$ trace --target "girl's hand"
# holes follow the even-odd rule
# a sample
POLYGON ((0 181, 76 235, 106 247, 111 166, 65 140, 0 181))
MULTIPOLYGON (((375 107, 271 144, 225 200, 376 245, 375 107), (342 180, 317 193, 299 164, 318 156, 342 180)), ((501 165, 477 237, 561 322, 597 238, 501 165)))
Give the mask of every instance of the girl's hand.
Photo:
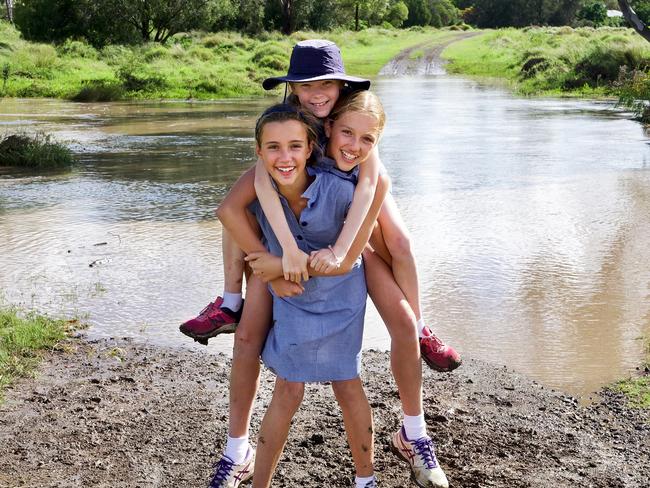
POLYGON ((279 257, 267 252, 253 252, 244 257, 244 260, 248 263, 252 270, 254 275, 260 277, 265 283, 278 277, 278 271, 281 265, 281 261, 279 257))
POLYGON ((340 260, 335 255, 333 250, 329 249, 321 249, 317 251, 312 251, 310 258, 310 265, 315 271, 323 273, 330 273, 340 267, 340 260))
POLYGON ((304 288, 302 285, 286 280, 282 278, 277 278, 269 282, 273 292, 276 296, 281 298, 286 297, 291 297, 299 295, 304 292, 304 288))
POLYGON ((282 263, 282 267, 284 279, 296 283, 300 283, 301 281, 305 281, 309 280, 308 265, 309 256, 296 246, 295 248, 287 252, 283 250, 282 263))

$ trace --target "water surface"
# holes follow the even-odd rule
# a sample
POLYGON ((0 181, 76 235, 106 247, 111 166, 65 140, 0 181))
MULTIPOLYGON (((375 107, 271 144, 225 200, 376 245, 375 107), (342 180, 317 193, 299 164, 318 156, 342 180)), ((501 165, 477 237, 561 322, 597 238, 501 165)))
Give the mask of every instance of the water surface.
MULTIPOLYGON (((650 334, 650 250, 650 181, 648 140, 640 126, 604 102, 517 98, 502 90, 458 78, 441 76, 379 79, 374 85, 390 117, 379 151, 393 179, 393 192, 413 238, 413 250, 418 259, 424 316, 439 335, 465 355, 508 365, 550 386, 582 396, 626 374, 643 360, 641 335, 650 334)), ((253 101, 81 104, 44 100, 0 100, 0 131, 41 130, 73 143, 84 164, 72 173, 38 175, 0 168, 0 286, 6 301, 56 313, 86 316, 93 336, 137 336, 155 343, 194 346, 176 331, 179 323, 198 312, 222 288, 221 227, 212 213, 236 178, 251 164, 253 153, 252 129, 256 115, 271 101, 253 101)), ((366 326, 365 347, 389 348, 388 333, 371 305, 366 326)), ((230 337, 211 342, 210 351, 227 351, 233 343, 230 337)))

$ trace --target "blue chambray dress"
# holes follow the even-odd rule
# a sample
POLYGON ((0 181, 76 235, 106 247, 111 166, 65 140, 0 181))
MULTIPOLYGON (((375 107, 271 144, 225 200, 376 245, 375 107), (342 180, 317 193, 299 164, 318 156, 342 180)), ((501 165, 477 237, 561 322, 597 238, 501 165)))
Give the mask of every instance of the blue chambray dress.
MULTIPOLYGON (((367 292, 362 262, 359 258, 350 272, 340 276, 314 277, 303 283, 305 290, 300 296, 284 298, 273 296, 273 326, 268 335, 262 354, 262 361, 278 376, 292 382, 318 382, 348 380, 358 377, 360 371, 361 349, 367 292)), ((279 195, 291 231, 300 249, 307 253, 324 248, 335 242, 341 230, 354 193, 354 184, 347 178, 337 176, 320 166, 306 168, 308 173, 316 178, 302 195, 309 201, 297 220, 284 197, 279 195)), ((249 207, 259 222, 267 247, 272 254, 281 255, 282 250, 258 201, 249 207)))

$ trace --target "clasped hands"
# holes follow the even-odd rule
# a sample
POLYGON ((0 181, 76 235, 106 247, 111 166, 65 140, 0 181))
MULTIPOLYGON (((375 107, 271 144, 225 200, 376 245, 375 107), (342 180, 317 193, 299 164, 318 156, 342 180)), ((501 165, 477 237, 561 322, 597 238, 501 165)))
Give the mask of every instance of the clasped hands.
POLYGON ((330 273, 340 267, 341 259, 337 257, 333 249, 330 245, 329 248, 312 251, 309 255, 297 248, 293 251, 287 252, 280 258, 267 252, 255 252, 248 254, 245 258, 255 275, 260 277, 263 281, 268 282, 277 296, 293 296, 301 294, 304 290, 300 282, 309 280, 308 267, 319 273, 330 273))

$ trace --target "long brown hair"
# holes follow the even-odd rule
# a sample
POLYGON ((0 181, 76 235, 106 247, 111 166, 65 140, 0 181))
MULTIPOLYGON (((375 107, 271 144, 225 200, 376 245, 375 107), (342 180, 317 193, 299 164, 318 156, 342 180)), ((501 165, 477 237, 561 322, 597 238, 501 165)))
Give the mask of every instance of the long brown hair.
POLYGON ((266 109, 258 119, 255 128, 255 136, 256 144, 260 147, 263 130, 265 125, 272 122, 280 122, 292 120, 300 122, 305 128, 307 136, 307 140, 312 149, 308 162, 310 164, 317 160, 320 155, 320 149, 318 143, 318 121, 312 114, 296 106, 285 103, 281 103, 272 106, 266 109))

